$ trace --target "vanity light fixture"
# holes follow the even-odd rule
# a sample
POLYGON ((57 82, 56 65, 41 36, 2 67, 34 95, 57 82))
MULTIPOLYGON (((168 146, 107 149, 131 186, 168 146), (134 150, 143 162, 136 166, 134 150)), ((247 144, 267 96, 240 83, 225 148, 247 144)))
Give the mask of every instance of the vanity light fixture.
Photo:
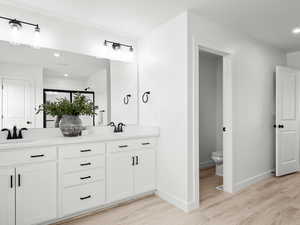
POLYGON ((24 25, 33 26, 34 28, 34 34, 33 47, 38 48, 39 48, 40 40, 40 29, 39 25, 15 19, 16 18, 11 18, 0 16, 0 19, 7 20, 9 25, 11 29, 12 36, 12 40, 11 43, 15 45, 21 44, 20 43, 19 37, 20 39, 20 32, 23 26, 24 25))
POLYGON ((113 50, 118 50, 122 48, 120 47, 124 47, 129 48, 129 51, 133 52, 133 50, 134 50, 132 45, 129 45, 120 43, 107 40, 104 41, 104 46, 106 46, 111 45, 111 46, 113 50))
POLYGON ((70 75, 66 73, 65 75, 64 73, 64 77, 68 77, 70 75))

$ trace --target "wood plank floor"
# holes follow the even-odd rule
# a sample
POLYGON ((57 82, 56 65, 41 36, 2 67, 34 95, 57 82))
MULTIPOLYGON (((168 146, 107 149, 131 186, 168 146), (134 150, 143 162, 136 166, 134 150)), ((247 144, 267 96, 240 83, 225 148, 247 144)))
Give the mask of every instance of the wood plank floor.
POLYGON ((279 178, 273 177, 251 186, 244 190, 234 195, 222 192, 218 192, 216 196, 211 196, 203 200, 200 208, 190 213, 185 213, 155 196, 151 196, 131 203, 127 205, 111 209, 86 217, 81 218, 67 223, 60 223, 66 225, 300 225, 300 173, 296 173, 291 175, 279 178))

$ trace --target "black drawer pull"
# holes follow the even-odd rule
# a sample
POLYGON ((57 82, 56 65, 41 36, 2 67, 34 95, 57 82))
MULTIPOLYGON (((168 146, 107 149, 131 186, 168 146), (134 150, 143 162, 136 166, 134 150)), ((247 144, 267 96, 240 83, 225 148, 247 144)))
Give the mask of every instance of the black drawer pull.
POLYGON ((87 177, 83 177, 79 178, 82 180, 89 179, 92 177, 90 176, 85 176, 87 177))
POLYGON ((148 142, 144 143, 141 144, 143 145, 150 145, 150 143, 148 142))
POLYGON ((119 145, 119 148, 127 148, 129 146, 127 145, 119 145))
POLYGON ((91 165, 91 163, 81 163, 80 166, 87 166, 91 165))
POLYGON ((44 154, 39 154, 41 155, 31 155, 31 158, 35 158, 44 157, 44 154))
POLYGON ((10 178, 10 187, 13 188, 13 175, 11 175, 10 178))
POLYGON ((80 150, 80 152, 91 152, 91 149, 86 149, 84 150, 80 150))
POLYGON ((80 200, 83 200, 91 198, 91 195, 89 195, 85 197, 80 197, 80 200))
POLYGON ((18 174, 18 185, 20 188, 21 184, 21 176, 22 175, 18 174))

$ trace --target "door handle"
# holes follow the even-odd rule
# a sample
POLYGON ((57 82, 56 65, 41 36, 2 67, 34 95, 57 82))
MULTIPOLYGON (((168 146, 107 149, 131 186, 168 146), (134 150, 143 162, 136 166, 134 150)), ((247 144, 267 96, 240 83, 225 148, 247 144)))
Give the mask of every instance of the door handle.
POLYGON ((278 125, 278 128, 284 128, 284 125, 278 125))
POLYGON ((136 165, 135 164, 135 157, 133 155, 132 160, 132 166, 136 165))
POLYGON ((32 122, 31 121, 27 121, 26 124, 32 124, 32 122))
POLYGON ((139 163, 139 160, 137 155, 136 157, 136 165, 140 164, 139 163))

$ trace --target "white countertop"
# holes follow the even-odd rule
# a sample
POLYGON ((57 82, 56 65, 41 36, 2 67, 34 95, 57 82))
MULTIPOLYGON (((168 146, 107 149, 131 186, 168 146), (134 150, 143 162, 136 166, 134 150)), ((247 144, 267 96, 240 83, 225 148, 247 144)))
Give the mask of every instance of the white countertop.
POLYGON ((56 146, 58 145, 73 144, 91 142, 105 142, 122 140, 131 139, 145 138, 150 137, 159 137, 159 128, 155 127, 136 127, 127 128, 123 133, 113 133, 111 129, 106 127, 104 128, 93 128, 90 133, 84 136, 76 137, 64 137, 56 131, 54 133, 52 128, 47 131, 47 129, 32 129, 32 132, 28 132, 24 139, 19 139, 8 141, 8 144, 4 139, 0 144, 0 151, 29 148, 35 147, 56 146), (36 135, 39 133, 43 133, 44 134, 36 135), (55 135, 52 134, 55 133, 55 135))

